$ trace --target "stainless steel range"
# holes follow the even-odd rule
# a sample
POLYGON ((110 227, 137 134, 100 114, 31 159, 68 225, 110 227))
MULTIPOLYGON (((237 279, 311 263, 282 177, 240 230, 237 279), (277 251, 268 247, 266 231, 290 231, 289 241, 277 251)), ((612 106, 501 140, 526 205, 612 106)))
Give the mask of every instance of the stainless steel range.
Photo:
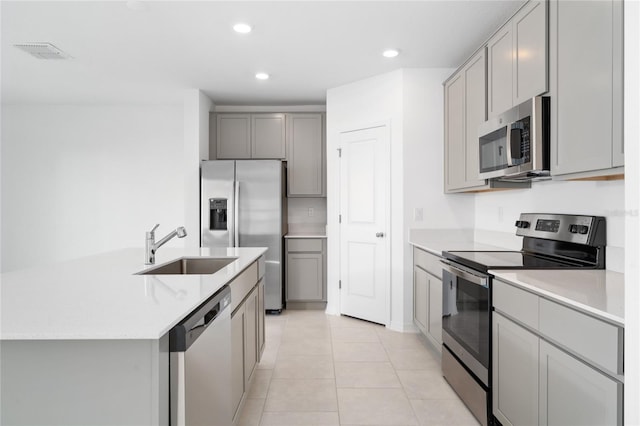
POLYGON ((516 224, 516 235, 524 237, 522 249, 518 251, 455 251, 443 252, 443 333, 442 370, 445 378, 459 395, 482 425, 493 424, 491 409, 491 285, 493 276, 487 271, 494 269, 578 269, 582 268, 605 269, 606 223, 604 217, 575 215, 521 213, 516 224))

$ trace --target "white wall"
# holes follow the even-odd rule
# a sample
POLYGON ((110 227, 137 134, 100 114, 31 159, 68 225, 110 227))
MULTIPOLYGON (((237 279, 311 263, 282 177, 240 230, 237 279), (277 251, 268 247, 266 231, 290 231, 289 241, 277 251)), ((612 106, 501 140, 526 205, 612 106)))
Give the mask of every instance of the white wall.
POLYGON ((184 223, 183 134, 183 112, 181 106, 140 106, 2 105, 1 185, 2 211, 2 272, 39 264, 54 262, 129 246, 143 247, 145 233, 156 223, 160 223, 159 235, 184 223))
MULTIPOLYGON (((327 90, 327 231, 328 239, 327 276, 327 313, 339 314, 339 293, 338 289, 339 271, 339 225, 337 220, 339 212, 339 165, 337 154, 341 132, 363 128, 386 123, 390 125, 391 165, 392 187, 391 213, 392 217, 389 243, 392 245, 392 258, 396 239, 402 239, 402 228, 400 224, 402 217, 402 172, 395 169, 402 158, 402 71, 396 71, 327 90), (400 186, 400 191, 393 191, 396 186, 400 186)), ((392 281, 402 282, 402 275, 398 278, 392 275, 392 281)))
POLYGON ((211 99, 201 91, 197 89, 189 89, 184 92, 184 202, 184 220, 188 235, 184 240, 184 247, 200 247, 200 160, 207 160, 211 157, 209 151, 210 143, 209 133, 210 129, 210 113, 215 108, 211 99))
POLYGON ((288 224, 302 225, 325 226, 327 222, 327 202, 326 198, 300 197, 302 198, 288 198, 288 224), (313 215, 309 216, 309 209, 313 209, 313 215))
POLYGON ((473 228, 474 197, 457 194, 443 194, 444 158, 443 146, 444 134, 444 92, 442 83, 455 70, 451 69, 403 69, 403 76, 403 179, 404 209, 403 218, 401 266, 404 272, 403 291, 403 304, 394 308, 402 309, 403 321, 402 329, 413 329, 413 286, 412 249, 408 241, 409 229, 425 227, 432 228, 473 228), (414 215, 416 207, 423 210, 423 221, 416 220, 414 215))
POLYGON ((391 328, 398 330, 413 330, 412 315, 411 251, 408 241, 408 228, 419 226, 440 227, 473 227, 473 198, 442 194, 443 157, 442 138, 443 109, 442 104, 443 91, 442 83, 452 70, 424 69, 404 69, 381 75, 329 90, 327 94, 327 159, 328 193, 327 206, 328 228, 328 298, 327 313, 339 313, 339 293, 337 287, 339 276, 339 226, 337 222, 339 211, 338 161, 336 154, 340 132, 366 127, 373 124, 388 123, 390 127, 391 205, 391 227, 389 237, 391 248, 391 328), (424 222, 413 221, 413 208, 424 208, 424 222))

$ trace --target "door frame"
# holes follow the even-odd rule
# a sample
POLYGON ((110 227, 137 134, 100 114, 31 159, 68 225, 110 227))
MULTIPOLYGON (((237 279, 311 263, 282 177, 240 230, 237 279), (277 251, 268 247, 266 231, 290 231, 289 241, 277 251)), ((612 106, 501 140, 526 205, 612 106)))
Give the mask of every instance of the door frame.
MULTIPOLYGON (((385 316, 385 327, 389 327, 391 323, 392 285, 392 260, 391 256, 392 252, 391 247, 392 240, 391 217, 392 212, 391 203, 391 120, 385 120, 344 128, 338 131, 338 140, 337 149, 340 154, 342 149, 341 136, 345 133, 349 133, 383 127, 385 136, 383 150, 386 156, 387 176, 385 180, 384 191, 384 196, 386 200, 385 223, 385 236, 386 242, 384 255, 387 262, 387 267, 386 276, 387 284, 385 294, 386 300, 384 318, 385 316)), ((341 281, 342 275, 342 240, 343 236, 342 227, 342 223, 338 223, 338 277, 341 281)), ((339 154, 338 163, 338 210, 342 215, 342 156, 339 154)), ((338 314, 342 316, 342 293, 340 288, 338 294, 338 314)))

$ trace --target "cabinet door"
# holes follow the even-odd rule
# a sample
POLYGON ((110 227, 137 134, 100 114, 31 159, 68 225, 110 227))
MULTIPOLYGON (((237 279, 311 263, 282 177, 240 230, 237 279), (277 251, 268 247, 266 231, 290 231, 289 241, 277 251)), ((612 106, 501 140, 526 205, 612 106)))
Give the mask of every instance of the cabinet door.
POLYGON ((252 159, 283 159, 286 157, 285 142, 285 114, 253 114, 251 117, 251 135, 252 159))
POLYGON ((465 157, 466 161, 465 174, 465 187, 480 186, 485 184, 485 180, 479 178, 479 149, 478 126, 485 121, 487 117, 486 108, 486 54, 484 48, 464 67, 465 87, 465 136, 466 144, 465 148, 466 152, 465 157))
POLYGON ((217 159, 246 159, 251 158, 251 118, 249 114, 219 114, 217 117, 217 137, 216 141, 217 147, 217 159))
POLYGON ((622 384, 608 377, 541 339, 540 344, 540 410, 539 415, 540 425, 622 425, 622 384))
POLYGON ((244 329, 244 307, 240 306, 231 317, 231 349, 232 353, 231 364, 231 375, 232 379, 231 390, 232 410, 235 419, 239 413, 237 411, 240 405, 245 388, 244 363, 244 346, 245 342, 244 329))
POLYGON ((493 356, 493 413, 504 426, 511 425, 538 425, 538 384, 539 338, 535 335, 494 311, 493 316, 492 336, 493 356))
POLYGON ((287 253, 287 301, 323 301, 323 257, 322 253, 287 253))
POLYGON ((428 301, 428 334, 437 344, 436 346, 439 350, 442 343, 442 309, 443 311, 442 302, 442 281, 432 275, 428 275, 429 282, 428 285, 429 290, 428 301))
POLYGON ((414 322, 419 329, 424 333, 426 333, 428 328, 428 301, 429 293, 428 295, 429 278, 428 273, 419 267, 414 267, 414 322))
POLYGON ((244 336, 245 341, 244 360, 245 389, 248 389, 257 361, 258 317, 257 313, 258 305, 258 295, 257 288, 254 288, 248 297, 245 302, 245 318, 244 325, 245 329, 244 336))
POLYGON ((258 356, 257 361, 259 362, 261 358, 264 349, 265 341, 265 303, 264 299, 265 295, 265 287, 264 278, 259 281, 258 286, 258 313, 257 311, 258 319, 258 356))
POLYGON ((533 97, 548 91, 547 42, 547 0, 541 1, 530 1, 523 6, 514 17, 512 21, 514 51, 513 55, 513 105, 517 105, 533 97))
POLYGON ((287 137, 288 151, 287 155, 288 185, 288 196, 292 197, 301 196, 308 196, 321 197, 325 196, 324 183, 325 166, 324 161, 324 145, 323 118, 322 114, 288 114, 287 119, 287 137))
MULTIPOLYGON (((612 150, 615 144, 621 151, 621 83, 622 76, 619 32, 623 22, 614 19, 618 14, 618 7, 622 7, 618 1, 555 1, 550 3, 550 33, 552 85, 551 110, 554 115, 551 120, 551 174, 557 175, 612 168, 613 162, 612 150), (616 116, 614 129, 614 111, 616 116)), ((620 154, 615 162, 620 164, 620 154)))
POLYGON ((466 156, 465 141, 465 104, 464 93, 465 89, 464 74, 460 73, 445 84, 445 185, 445 191, 450 191, 464 187, 466 178, 466 169, 465 160, 466 156))
POLYGON ((511 21, 504 25, 489 41, 487 45, 488 67, 488 117, 491 118, 505 111, 513 106, 513 51, 512 28, 511 21))

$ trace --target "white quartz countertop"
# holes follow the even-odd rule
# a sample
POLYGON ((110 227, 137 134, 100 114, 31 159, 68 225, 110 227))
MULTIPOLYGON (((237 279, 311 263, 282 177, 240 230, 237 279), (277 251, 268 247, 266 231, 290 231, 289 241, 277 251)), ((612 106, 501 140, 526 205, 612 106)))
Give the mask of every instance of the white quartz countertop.
POLYGON ((322 224, 288 224, 288 231, 285 237, 286 239, 299 238, 327 238, 326 231, 326 225, 322 224))
POLYGON ((420 248, 438 256, 442 256, 443 251, 493 251, 512 250, 503 246, 498 242, 491 244, 475 241, 472 230, 436 229, 431 230, 427 229, 422 229, 417 232, 411 232, 409 239, 409 243, 414 246, 420 248))
POLYGON ((34 340, 141 339, 158 339, 203 302, 213 295, 265 252, 267 248, 203 248, 185 249, 165 247, 157 252, 155 265, 144 265, 144 248, 125 249, 56 264, 5 273, 1 274, 0 291, 0 340, 34 340), (139 272, 184 256, 237 257, 237 260, 213 274, 203 275, 134 275, 139 272))
POLYGON ((488 271, 497 278, 549 299, 592 315, 620 326, 624 326, 624 274, 606 270, 493 270, 488 271))

